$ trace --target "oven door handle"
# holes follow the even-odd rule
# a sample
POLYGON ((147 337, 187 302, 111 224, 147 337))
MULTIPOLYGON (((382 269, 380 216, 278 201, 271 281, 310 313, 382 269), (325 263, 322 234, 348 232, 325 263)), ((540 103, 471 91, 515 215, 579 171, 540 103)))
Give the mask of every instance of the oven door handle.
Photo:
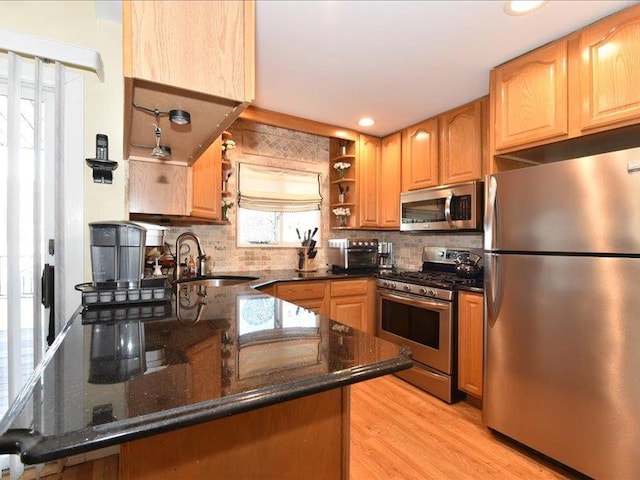
POLYGON ((444 211, 445 217, 450 227, 453 229, 457 228, 456 226, 453 222, 451 214, 451 206, 454 195, 453 191, 450 191, 446 198, 444 211))
POLYGON ((386 291, 378 290, 379 295, 381 299, 385 299, 405 304, 414 306, 432 308, 432 309, 445 311, 449 310, 451 306, 449 302, 433 300, 429 300, 401 295, 397 295, 386 291))

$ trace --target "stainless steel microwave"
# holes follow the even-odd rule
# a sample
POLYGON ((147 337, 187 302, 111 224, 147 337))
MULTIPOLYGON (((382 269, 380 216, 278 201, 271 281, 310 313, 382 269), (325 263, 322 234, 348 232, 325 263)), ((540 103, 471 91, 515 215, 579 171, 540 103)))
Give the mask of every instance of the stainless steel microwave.
POLYGON ((410 232, 441 231, 482 231, 483 193, 483 181, 473 181, 464 183, 447 185, 401 193, 401 216, 400 231, 410 232))

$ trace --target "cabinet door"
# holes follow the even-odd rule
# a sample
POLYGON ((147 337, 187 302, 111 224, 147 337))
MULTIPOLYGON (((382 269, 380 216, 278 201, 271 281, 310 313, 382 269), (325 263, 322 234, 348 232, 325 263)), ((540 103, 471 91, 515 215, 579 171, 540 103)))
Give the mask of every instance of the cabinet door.
POLYGON ((560 139, 568 134, 567 97, 568 93, 567 76, 567 40, 563 39, 534 51, 496 68, 493 72, 491 91, 495 112, 495 150, 507 149, 550 139, 560 139))
POLYGON ((129 213, 159 214, 170 215, 189 215, 188 200, 188 167, 179 165, 172 165, 152 162, 129 160, 129 213))
POLYGON ((608 125, 636 123, 640 117, 640 8, 634 7, 600 21, 585 28, 580 35, 580 73, 581 127, 583 131, 608 125))
POLYGON ((379 171, 380 183, 378 191, 379 193, 379 226, 383 228, 399 228, 400 191, 401 181, 400 175, 401 169, 401 133, 398 132, 382 139, 382 143, 381 162, 379 171))
POLYGON ((483 295, 467 292, 460 292, 458 298, 458 361, 459 367, 458 388, 477 398, 482 398, 483 370, 483 295))
POLYGON ((217 138, 207 149, 192 166, 192 182, 193 182, 191 215, 211 219, 217 219, 221 218, 221 160, 222 156, 221 149, 221 138, 217 138))
POLYGON ((431 118, 402 131, 402 166, 401 170, 402 180, 402 191, 414 190, 438 185, 438 118, 431 118))
POLYGON ((359 202, 358 211, 360 216, 359 223, 361 227, 378 227, 379 197, 379 185, 378 168, 380 161, 381 144, 378 138, 365 135, 360 135, 360 143, 357 162, 358 170, 358 180, 359 202))
POLYGON ((483 102, 479 100, 472 103, 440 115, 440 163, 442 171, 442 183, 447 184, 482 179, 483 151, 483 137, 482 126, 483 102))
POLYGON ((354 296, 332 297, 330 303, 330 316, 332 319, 356 329, 366 331, 367 300, 367 296, 363 295, 356 295, 354 296))
POLYGON ((254 67, 253 38, 253 2, 233 1, 145 1, 123 1, 123 28, 124 76, 240 101, 252 101, 254 96, 253 71, 254 67))

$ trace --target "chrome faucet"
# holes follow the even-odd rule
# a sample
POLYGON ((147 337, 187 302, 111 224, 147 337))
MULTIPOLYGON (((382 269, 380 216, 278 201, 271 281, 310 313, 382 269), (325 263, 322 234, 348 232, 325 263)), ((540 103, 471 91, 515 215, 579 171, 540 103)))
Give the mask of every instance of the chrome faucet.
POLYGON ((185 232, 178 236, 176 243, 176 257, 175 280, 177 281, 181 278, 180 257, 180 250, 182 245, 187 238, 193 240, 196 245, 198 251, 197 260, 197 276, 205 276, 206 264, 206 254, 197 235, 192 232, 185 232))

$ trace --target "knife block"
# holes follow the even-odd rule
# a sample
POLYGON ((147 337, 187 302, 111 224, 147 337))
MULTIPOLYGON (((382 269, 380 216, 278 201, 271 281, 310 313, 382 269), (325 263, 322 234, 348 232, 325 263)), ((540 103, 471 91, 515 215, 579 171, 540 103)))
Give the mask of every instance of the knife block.
POLYGON ((307 255, 307 247, 297 248, 298 256, 298 268, 296 268, 296 271, 301 272, 312 272, 317 270, 315 264, 315 258, 309 258, 307 255))

